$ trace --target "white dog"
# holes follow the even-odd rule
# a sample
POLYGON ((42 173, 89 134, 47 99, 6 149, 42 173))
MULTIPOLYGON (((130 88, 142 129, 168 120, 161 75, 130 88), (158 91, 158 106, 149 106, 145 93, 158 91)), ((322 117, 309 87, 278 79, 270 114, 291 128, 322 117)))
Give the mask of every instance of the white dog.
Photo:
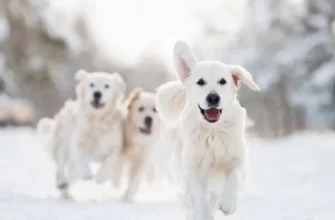
POLYGON ((42 136, 46 142, 47 149, 54 161, 56 165, 56 184, 61 193, 62 197, 67 198, 71 198, 68 192, 68 189, 70 180, 74 179, 74 171, 73 164, 69 159, 69 148, 74 130, 75 126, 76 115, 77 109, 77 105, 75 101, 71 100, 67 100, 64 105, 58 113, 52 118, 43 118, 38 122, 37 126, 37 130, 38 134, 42 136))
POLYGON ((38 126, 39 131, 47 129, 52 130, 52 134, 49 139, 50 147, 54 157, 57 167, 57 186, 64 197, 68 197, 68 190, 70 178, 78 177, 81 179, 88 180, 93 178, 93 174, 90 167, 90 162, 99 162, 102 164, 96 176, 96 181, 101 183, 102 174, 107 172, 106 169, 112 168, 117 161, 123 145, 123 121, 121 111, 118 105, 119 98, 122 97, 125 90, 125 83, 118 73, 109 74, 104 72, 100 72, 88 73, 83 70, 79 70, 75 76, 78 82, 77 89, 77 98, 75 101, 69 100, 56 116, 53 121, 45 119, 41 120, 38 126), (66 176, 66 167, 68 172, 66 176))
POLYGON ((165 124, 172 128, 170 135, 174 136, 178 145, 176 155, 178 170, 174 171, 181 176, 183 191, 183 198, 189 207, 188 218, 200 220, 212 220, 215 212, 218 208, 226 215, 234 213, 239 192, 244 183, 247 154, 245 139, 245 132, 246 110, 241 107, 237 99, 237 92, 241 82, 253 90, 259 90, 258 86, 254 83, 251 74, 239 66, 225 64, 218 61, 205 61, 197 62, 190 48, 186 43, 179 41, 174 48, 174 60, 180 81, 170 82, 161 86, 157 92, 157 109, 165 124))

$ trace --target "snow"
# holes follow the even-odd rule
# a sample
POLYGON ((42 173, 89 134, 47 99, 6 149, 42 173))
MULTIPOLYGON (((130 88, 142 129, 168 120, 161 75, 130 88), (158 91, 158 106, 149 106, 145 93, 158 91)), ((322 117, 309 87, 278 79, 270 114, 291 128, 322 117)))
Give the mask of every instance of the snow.
MULTIPOLYGON (((9 220, 46 220, 104 219, 147 220, 160 219, 164 220, 179 219, 184 219, 182 207, 176 201, 173 187, 166 184, 158 184, 148 187, 143 187, 134 204, 125 204, 120 201, 121 192, 110 188, 108 184, 98 186, 91 182, 80 182, 73 186, 73 193, 78 201, 65 201, 57 197, 57 193, 54 187, 54 167, 43 147, 43 139, 37 136, 33 130, 25 129, 0 130, 0 175, 0 219, 9 220)), ((335 166, 335 133, 327 133, 305 132, 287 138, 274 141, 265 141, 249 136, 250 164, 249 187, 246 195, 240 202, 237 212, 228 219, 235 220, 242 219, 257 220, 308 220, 335 219, 335 212, 332 205, 335 201, 335 179, 332 174, 335 166)), ((223 219, 222 213, 217 213, 216 219, 223 219)))

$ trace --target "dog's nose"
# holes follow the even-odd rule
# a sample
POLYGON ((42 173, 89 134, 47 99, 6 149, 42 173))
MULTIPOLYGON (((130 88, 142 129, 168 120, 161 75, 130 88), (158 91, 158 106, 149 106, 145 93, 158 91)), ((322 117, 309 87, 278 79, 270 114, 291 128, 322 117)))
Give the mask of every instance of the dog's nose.
POLYGON ((207 104, 210 106, 218 106, 218 105, 220 101, 220 96, 216 93, 210 93, 206 98, 207 104))
POLYGON ((94 99, 98 100, 101 99, 102 95, 100 91, 95 91, 93 94, 94 99))
POLYGON ((146 118, 145 116, 144 122, 147 127, 151 127, 152 125, 153 120, 152 117, 148 116, 146 118))

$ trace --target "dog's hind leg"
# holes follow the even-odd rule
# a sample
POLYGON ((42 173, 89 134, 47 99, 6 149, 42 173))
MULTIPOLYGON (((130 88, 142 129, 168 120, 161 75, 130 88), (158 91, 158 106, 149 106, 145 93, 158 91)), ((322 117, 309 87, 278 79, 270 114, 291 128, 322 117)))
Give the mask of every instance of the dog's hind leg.
POLYGON ((68 182, 63 183, 62 185, 58 185, 58 189, 60 192, 62 198, 67 199, 73 199, 69 192, 69 188, 70 186, 68 182))
POLYGON ((55 143, 55 145, 53 149, 55 149, 54 152, 54 156, 56 164, 56 184, 58 189, 63 188, 64 188, 65 185, 67 185, 65 176, 65 172, 66 158, 65 151, 63 147, 58 143, 55 143))
POLYGON ((56 165, 57 169, 56 174, 56 182, 57 188, 60 192, 62 198, 68 199, 72 199, 72 198, 68 191, 69 187, 69 182, 67 178, 66 179, 65 171, 67 159, 63 148, 58 148, 55 153, 56 165))

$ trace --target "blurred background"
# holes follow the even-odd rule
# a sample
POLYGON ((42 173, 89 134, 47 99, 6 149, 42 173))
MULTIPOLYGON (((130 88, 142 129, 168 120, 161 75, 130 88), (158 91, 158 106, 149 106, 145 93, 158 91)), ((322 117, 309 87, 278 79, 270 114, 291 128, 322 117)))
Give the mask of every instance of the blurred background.
POLYGON ((74 97, 74 73, 78 70, 120 72, 127 82, 127 93, 136 86, 141 86, 150 91, 162 83, 175 78, 174 68, 172 62, 172 48, 176 40, 183 40, 192 45, 199 60, 214 59, 233 64, 244 65, 254 76, 261 89, 259 94, 243 88, 240 97, 242 105, 246 107, 250 117, 255 123, 255 131, 264 138, 282 137, 296 131, 308 129, 322 130, 335 128, 335 21, 335 0, 199 0, 140 0, 0 0, 0 80, 1 98, 0 121, 2 125, 13 124, 35 124, 42 116, 53 116, 67 98, 74 97))
MULTIPOLYGON (((269 220, 314 220, 335 219, 334 161, 335 155, 335 86, 335 0, 0 0, 0 127, 0 145, 0 219, 8 220, 17 219, 62 219, 66 220, 81 219, 127 219, 131 220, 184 219, 182 208, 175 201, 175 189, 163 184, 161 188, 152 186, 140 193, 137 200, 145 202, 139 205, 125 205, 116 199, 123 192, 111 190, 110 184, 103 186, 83 181, 73 187, 73 194, 78 201, 96 201, 91 203, 74 203, 61 201, 55 186, 55 167, 47 152, 43 137, 38 137, 33 129, 40 118, 46 116, 52 117, 61 107, 66 99, 74 97, 74 75, 77 70, 119 72, 127 83, 127 94, 137 85, 152 91, 162 83, 176 78, 172 56, 173 46, 177 40, 184 40, 193 47, 198 60, 213 59, 228 63, 241 65, 251 72, 262 91, 254 93, 243 86, 239 95, 242 106, 246 107, 253 124, 247 134, 250 159, 250 175, 246 198, 239 203, 238 210, 230 219, 269 220)), ((159 160, 166 158, 171 149, 167 147, 159 160)))

